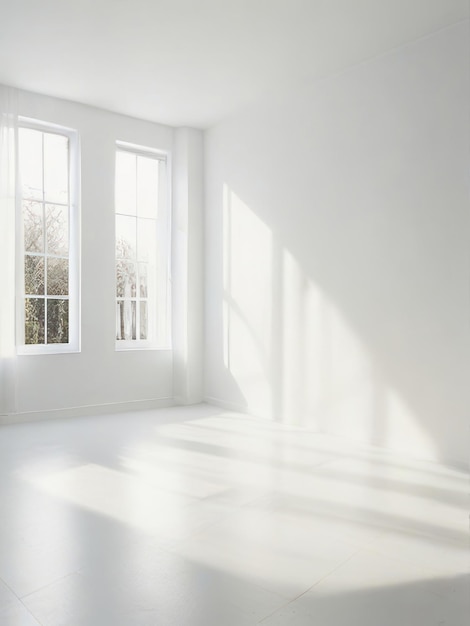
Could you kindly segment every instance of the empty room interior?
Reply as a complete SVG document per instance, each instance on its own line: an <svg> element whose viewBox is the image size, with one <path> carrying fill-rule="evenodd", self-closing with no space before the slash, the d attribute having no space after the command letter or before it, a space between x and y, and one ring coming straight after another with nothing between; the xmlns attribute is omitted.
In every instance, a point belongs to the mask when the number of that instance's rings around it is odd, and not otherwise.
<svg viewBox="0 0 470 626"><path fill-rule="evenodd" d="M465 626L470 623L469 476L470 426L470 5L466 0L83 0L0 1L0 626Z"/></svg>

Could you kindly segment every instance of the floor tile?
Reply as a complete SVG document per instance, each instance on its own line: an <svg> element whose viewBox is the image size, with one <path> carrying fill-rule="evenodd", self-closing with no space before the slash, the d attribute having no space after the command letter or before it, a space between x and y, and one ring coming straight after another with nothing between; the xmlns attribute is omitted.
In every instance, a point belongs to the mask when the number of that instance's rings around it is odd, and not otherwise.
<svg viewBox="0 0 470 626"><path fill-rule="evenodd" d="M438 578L432 571L367 551L358 553L293 603L293 608L303 609L319 622L333 626L340 626L353 623L367 626L377 624L388 626L399 624L404 626L449 624L450 615L456 626L463 626L468 615L463 612L463 604L456 601L452 594L454 579Z"/></svg>
<svg viewBox="0 0 470 626"><path fill-rule="evenodd" d="M283 604L284 599L224 574L185 560L173 554L169 554L143 545L139 547L134 544L133 552L120 562L102 563L95 568L71 575L25 598L24 602L44 626L88 626L96 624L100 626L152 626L156 624L163 626L205 626L209 624L226 624L230 626L251 626Z"/></svg>
<svg viewBox="0 0 470 626"><path fill-rule="evenodd" d="M0 609L0 623L3 626L42 626L21 602L17 600L17 601L8 604L4 607Z"/></svg>
<svg viewBox="0 0 470 626"><path fill-rule="evenodd" d="M338 541L328 536L317 536L308 519L282 515L246 507L236 513L233 518L213 525L207 530L197 534L177 548L185 557L251 582L288 599L296 597L354 553L357 549L353 545Z"/></svg>
<svg viewBox="0 0 470 626"><path fill-rule="evenodd" d="M0 609L1 609L17 600L17 596L0 580Z"/></svg>

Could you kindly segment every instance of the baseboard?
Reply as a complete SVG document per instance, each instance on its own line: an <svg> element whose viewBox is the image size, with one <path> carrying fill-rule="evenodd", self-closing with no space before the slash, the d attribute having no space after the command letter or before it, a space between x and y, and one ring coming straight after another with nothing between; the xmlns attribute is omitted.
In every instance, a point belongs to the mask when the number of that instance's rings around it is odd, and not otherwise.
<svg viewBox="0 0 470 626"><path fill-rule="evenodd" d="M253 417L265 420L272 421L274 420L273 416L266 413L261 412L245 403L241 402L242 403L231 402L214 397L210 396L205 396L203 401L205 403L232 411L245 414Z"/></svg>
<svg viewBox="0 0 470 626"><path fill-rule="evenodd" d="M232 411L245 414L260 419L270 421L279 421L271 415L265 412L261 412L245 403L230 402L222 399L210 396L205 396L203 400L205 403Z"/></svg>
<svg viewBox="0 0 470 626"><path fill-rule="evenodd" d="M24 412L5 415L0 415L0 426L5 425L66 418L87 416L111 414L131 411L150 410L175 406L175 399L168 397L163 398L149 399L115 403L110 403L94 405L86 405L66 408Z"/></svg>
<svg viewBox="0 0 470 626"><path fill-rule="evenodd" d="M174 398L174 402L176 406L191 406L200 404L204 402L206 401L204 399L199 397L195 398L191 398L180 396L175 396Z"/></svg>
<svg viewBox="0 0 470 626"><path fill-rule="evenodd" d="M219 398L214 397L210 396L204 396L203 402L207 403L207 404L215 406L229 410L242 413L249 413L249 409L247 405L242 403L235 403L226 401Z"/></svg>

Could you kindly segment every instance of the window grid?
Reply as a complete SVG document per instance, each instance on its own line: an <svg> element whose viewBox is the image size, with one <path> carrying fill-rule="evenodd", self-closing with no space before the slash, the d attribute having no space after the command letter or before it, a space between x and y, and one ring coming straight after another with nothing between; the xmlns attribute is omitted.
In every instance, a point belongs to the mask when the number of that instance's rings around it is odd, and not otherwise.
<svg viewBox="0 0 470 626"><path fill-rule="evenodd" d="M140 234L142 228L153 233L155 246L157 241L158 213L156 218L141 215L141 209L139 198L140 181L139 166L140 159L149 159L157 162L165 160L157 155L143 151L122 149L118 147L116 152L117 156L121 153L133 155L135 157L133 170L134 182L133 204L135 208L135 214L130 206L127 213L124 209L115 209L116 223L118 218L122 217L133 222L132 230L135 234L135 247L131 254L125 255L125 249L119 249L117 236L116 240L116 339L119 345L128 342L132 342L136 346L149 343L151 302L150 293L153 287L150 283L150 268L155 259L149 259L141 250ZM118 280L118 263L132 267L131 274L135 277L135 294L119 293ZM155 201L158 211L160 211L158 199L158 186L161 182L157 171L155 193ZM126 313L131 316L130 333L125 331L125 322L124 317Z"/></svg>
<svg viewBox="0 0 470 626"><path fill-rule="evenodd" d="M25 238L23 238L23 286L24 338L23 345L28 346L53 346L59 348L70 344L70 244L71 209L70 174L70 141L68 136L59 132L32 127L26 125L20 127L40 134L40 157L41 169L40 176L41 190L38 198L32 191L29 195L23 188L22 196L21 213L23 224L25 219L25 208L28 202L41 206L41 225L42 229L41 244L42 251L27 250ZM66 139L66 168L67 202L62 202L56 199L47 199L45 169L45 135L54 135ZM47 212L49 207L60 207L66 210L66 222L65 226L67 254L57 254L49 252L48 231L48 217ZM60 340L66 337L67 341L54 341L53 335L49 333L49 302L57 302L62 301L65 305L65 320L66 326L65 337L61 335ZM67 262L66 275L66 290L62 288L63 293L49 293L49 280L50 260L62 260ZM43 259L42 280L40 284L40 293L34 293L34 289L27 289L27 258ZM27 319L26 311L27 303L32 301L43 302L43 325L41 329L41 320L32 321ZM36 324L37 328L36 333L42 340L38 341L28 341L27 332L27 324Z"/></svg>

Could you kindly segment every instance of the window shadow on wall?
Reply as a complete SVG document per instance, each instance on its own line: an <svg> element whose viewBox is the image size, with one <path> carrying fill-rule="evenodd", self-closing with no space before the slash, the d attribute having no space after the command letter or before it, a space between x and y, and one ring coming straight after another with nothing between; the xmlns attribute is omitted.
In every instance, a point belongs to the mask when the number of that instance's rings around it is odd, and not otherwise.
<svg viewBox="0 0 470 626"><path fill-rule="evenodd" d="M234 406L290 424L342 435L430 459L456 461L447 432L446 419L461 419L461 407L448 395L453 386L445 363L433 357L433 349L425 341L435 339L441 352L445 340L437 335L439 321L432 313L427 320L417 317L417 310L426 306L418 284L414 295L412 282L406 275L406 258L398 268L393 233L386 237L377 223L364 224L371 229L370 238L357 238L355 222L333 232L319 212L317 232L301 227L301 212L289 215L287 209L273 226L269 225L262 210L255 212L256 202L244 199L227 184L223 188L220 256L221 270L218 278L222 294L220 302L211 296L210 305L218 311L223 363L226 379L236 393L229 394ZM396 299L401 291L404 297L403 303ZM374 229L380 230L374 239ZM391 249L378 250L385 245Z"/></svg>

